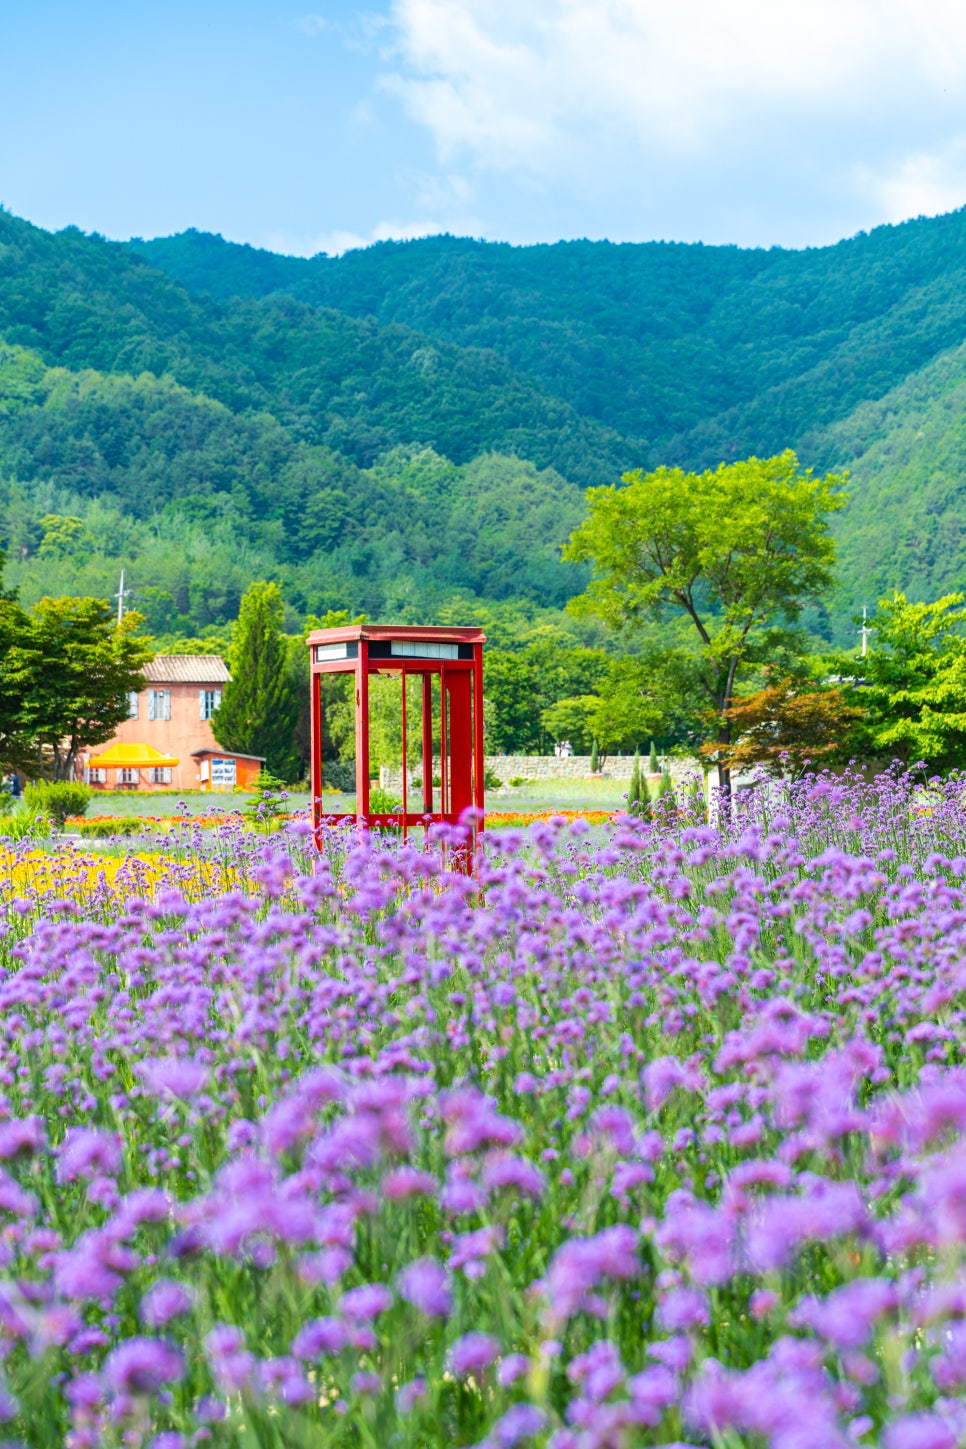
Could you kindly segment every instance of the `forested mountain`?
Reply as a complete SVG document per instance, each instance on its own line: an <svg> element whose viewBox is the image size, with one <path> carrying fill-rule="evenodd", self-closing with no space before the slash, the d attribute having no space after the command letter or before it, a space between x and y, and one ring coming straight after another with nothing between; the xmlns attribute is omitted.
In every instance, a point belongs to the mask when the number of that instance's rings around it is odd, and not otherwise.
<svg viewBox="0 0 966 1449"><path fill-rule="evenodd" d="M799 443L807 433L844 417L860 402L881 395L966 335L966 217L966 211L874 230L828 248L787 251L660 243L630 244L572 242L522 248L446 237L378 245L337 258L286 259L194 232L131 246L194 290L222 298L283 293L359 317L415 328L438 340L492 349L519 371L626 437L646 440L646 462L701 466L752 452L765 455Z"/></svg>
<svg viewBox="0 0 966 1449"><path fill-rule="evenodd" d="M67 589L109 593L124 565L154 628L174 634L224 627L253 574L279 578L296 615L342 606L388 617L428 618L497 601L560 608L583 576L559 560L559 546L582 512L582 487L617 479L626 468L668 462L691 468L793 445L807 464L852 471L851 506L841 517L842 582L829 614L811 624L844 639L852 610L895 585L921 597L966 584L966 422L966 212L882 228L831 247L798 252L661 244L568 243L524 248L441 237L307 260L276 256L199 233L121 245L71 229L53 235L0 211L0 539L25 598Z"/></svg>

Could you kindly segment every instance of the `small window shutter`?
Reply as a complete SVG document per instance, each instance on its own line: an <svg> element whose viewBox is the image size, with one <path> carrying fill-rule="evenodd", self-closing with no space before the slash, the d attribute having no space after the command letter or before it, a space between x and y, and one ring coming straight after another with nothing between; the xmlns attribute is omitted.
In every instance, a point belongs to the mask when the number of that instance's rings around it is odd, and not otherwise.
<svg viewBox="0 0 966 1449"><path fill-rule="evenodd" d="M157 716L157 692L152 690L148 696L148 719L153 722Z"/></svg>
<svg viewBox="0 0 966 1449"><path fill-rule="evenodd" d="M170 689L163 691L163 719L167 721L171 720L171 700Z"/></svg>
<svg viewBox="0 0 966 1449"><path fill-rule="evenodd" d="M208 717L206 706L207 700L207 692L204 690L199 690L199 716L200 720L206 720Z"/></svg>

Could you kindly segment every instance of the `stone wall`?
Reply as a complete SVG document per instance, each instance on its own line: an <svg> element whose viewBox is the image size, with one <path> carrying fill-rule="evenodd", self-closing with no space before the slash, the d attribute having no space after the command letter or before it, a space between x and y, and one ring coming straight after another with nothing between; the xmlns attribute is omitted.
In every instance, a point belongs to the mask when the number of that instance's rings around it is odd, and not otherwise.
<svg viewBox="0 0 966 1449"><path fill-rule="evenodd" d="M494 772L504 782L517 778L540 781L587 778L591 773L589 756L572 756L568 758L549 756L498 755L485 757L486 768ZM633 767L633 756L612 755L604 758L599 778L629 781ZM398 795L402 784L401 769L397 767L383 767L380 771L380 783L383 788ZM670 763L670 770L674 781L697 768L699 775L702 767L695 761L673 759ZM420 770L410 770L410 781L420 776ZM439 774L439 759L434 760L434 774ZM646 767L646 756L641 763Z"/></svg>

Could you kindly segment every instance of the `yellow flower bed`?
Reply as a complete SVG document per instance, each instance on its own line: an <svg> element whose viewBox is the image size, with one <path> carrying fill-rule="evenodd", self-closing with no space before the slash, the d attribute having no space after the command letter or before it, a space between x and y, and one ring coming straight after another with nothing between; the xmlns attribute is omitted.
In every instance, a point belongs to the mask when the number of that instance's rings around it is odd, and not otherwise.
<svg viewBox="0 0 966 1449"><path fill-rule="evenodd" d="M220 863L195 859L183 861L155 852L106 856L65 848L52 851L35 850L18 853L0 847L0 903L22 896L62 895L80 902L106 889L111 897L152 896L160 885L169 885L191 896L216 886L221 890L239 883L227 878L230 874Z"/></svg>

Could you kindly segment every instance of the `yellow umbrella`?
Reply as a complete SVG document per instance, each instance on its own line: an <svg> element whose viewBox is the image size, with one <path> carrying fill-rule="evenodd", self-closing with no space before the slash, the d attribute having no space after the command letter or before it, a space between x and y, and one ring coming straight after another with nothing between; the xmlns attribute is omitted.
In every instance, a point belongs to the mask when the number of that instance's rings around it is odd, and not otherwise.
<svg viewBox="0 0 966 1449"><path fill-rule="evenodd" d="M102 754L90 758L88 763L91 768L124 769L136 769L156 767L171 767L179 765L180 759L164 754L148 743L121 743L112 746Z"/></svg>

